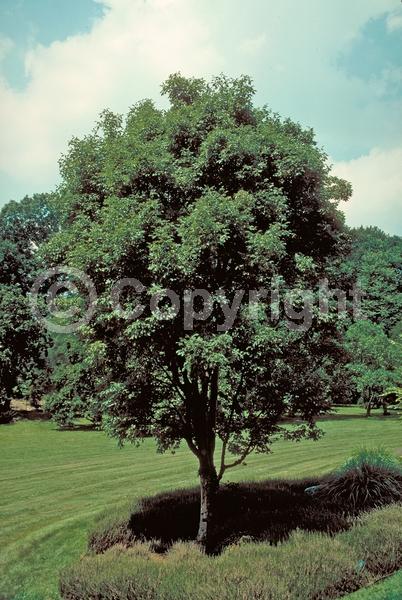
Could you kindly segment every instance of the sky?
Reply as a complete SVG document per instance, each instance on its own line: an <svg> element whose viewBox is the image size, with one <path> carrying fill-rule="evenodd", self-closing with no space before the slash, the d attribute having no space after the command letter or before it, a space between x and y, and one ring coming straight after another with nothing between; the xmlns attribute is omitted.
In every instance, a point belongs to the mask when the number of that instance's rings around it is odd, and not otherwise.
<svg viewBox="0 0 402 600"><path fill-rule="evenodd" d="M53 189L59 183L58 160L72 136L82 136L92 128L100 111L106 108L123 113L138 100L149 96L161 106L160 85L170 73L180 71L185 75L211 77L222 72L231 76L250 74L257 89L255 102L314 129L319 145L325 149L336 174L349 180L354 188L353 198L342 206L350 226L377 225L389 233L402 235L402 3L398 0L240 0L51 0L0 0L0 206L11 199L20 200L24 195Z"/></svg>

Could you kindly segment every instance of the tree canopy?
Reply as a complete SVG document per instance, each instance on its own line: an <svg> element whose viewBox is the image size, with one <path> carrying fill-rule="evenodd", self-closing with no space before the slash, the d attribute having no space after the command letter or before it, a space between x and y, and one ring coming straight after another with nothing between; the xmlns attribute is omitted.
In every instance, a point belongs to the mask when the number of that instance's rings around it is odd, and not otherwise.
<svg viewBox="0 0 402 600"><path fill-rule="evenodd" d="M38 246L50 236L57 228L58 219L48 194L38 194L31 197L26 197L20 202L10 201L0 212L0 418L7 419L11 399L15 391L16 386L30 380L34 371L39 368L43 368L47 344L47 337L44 328L33 316L28 296L29 290L40 267L37 254Z"/></svg>
<svg viewBox="0 0 402 600"><path fill-rule="evenodd" d="M401 362L402 352L401 344L393 340L389 339L380 325L374 323L369 320L353 322L345 334L345 345L350 357L350 361L347 365L360 396L366 406L368 416L375 402L381 402L381 394L392 386L402 381L402 366Z"/></svg>
<svg viewBox="0 0 402 600"><path fill-rule="evenodd" d="M356 281L364 294L363 303L364 316L374 323L381 325L386 333L392 335L399 331L402 325L402 238L398 236L389 236L376 227L362 227L351 230L351 252L343 263L342 270Z"/></svg>
<svg viewBox="0 0 402 600"><path fill-rule="evenodd" d="M350 195L350 185L332 176L325 153L315 143L313 132L252 103L253 89L250 78L231 79L220 75L209 83L175 74L164 83L161 91L169 97L170 108L160 111L149 99L135 104L125 119L105 110L92 133L81 139L74 138L61 162L62 183L56 200L64 218L64 228L47 243L45 255L52 265L64 264L84 271L95 283L98 295L97 310L92 322L79 330L87 346L86 365L92 365L94 392L103 414L106 429L121 440L137 441L151 433L158 441L160 449L174 448L184 439L199 461L201 484L200 542L207 539L213 492L226 469L243 461L250 451L266 451L277 434L297 439L305 435L317 436L313 418L327 407L331 360L337 333L332 319L315 315L304 328L303 291L314 287L327 270L332 259L345 253L347 242L343 216L336 206ZM288 308L286 320L271 314L269 297L250 304L238 301L254 290L271 289L274 280L282 291L293 290L293 311ZM284 425L280 419L298 414L304 424ZM171 289L180 302L177 311L164 292ZM123 279L118 296L124 311L113 300L116 281ZM140 302L145 307L139 319L128 315ZM216 437L221 439L221 454L215 467ZM161 311L149 309L154 301Z"/></svg>

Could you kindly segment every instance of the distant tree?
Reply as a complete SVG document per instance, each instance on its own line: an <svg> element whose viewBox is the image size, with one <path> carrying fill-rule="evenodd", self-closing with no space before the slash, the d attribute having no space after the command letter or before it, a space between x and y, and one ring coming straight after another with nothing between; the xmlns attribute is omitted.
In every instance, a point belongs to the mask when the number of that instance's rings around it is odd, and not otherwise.
<svg viewBox="0 0 402 600"><path fill-rule="evenodd" d="M44 396L44 406L51 414L60 427L72 427L76 418L86 418L98 426L102 418L99 402L96 401L96 391L93 373L96 361L94 353L97 345L87 348L84 340L77 334L69 334L57 333L52 335L47 357L47 365L50 373L47 382L48 391Z"/></svg>
<svg viewBox="0 0 402 600"><path fill-rule="evenodd" d="M0 211L0 283L7 285L17 285L24 294L31 286L39 267L37 251L40 244L47 240L51 234L58 230L59 217L55 209L52 196L48 194L36 194L31 197L26 196L21 202L12 201L6 204Z"/></svg>
<svg viewBox="0 0 402 600"><path fill-rule="evenodd" d="M386 389L381 395L386 407L388 403L394 406L398 406L402 404L402 386L391 386ZM399 376L399 381L402 381L402 373L400 378Z"/></svg>
<svg viewBox="0 0 402 600"><path fill-rule="evenodd" d="M346 405L356 403L359 397L354 380L350 372L346 367L348 357L346 351L340 360L334 359L333 362L333 366L330 379L330 396L331 400L334 405Z"/></svg>
<svg viewBox="0 0 402 600"><path fill-rule="evenodd" d="M345 344L350 356L350 361L347 366L351 374L366 409L367 416L369 416L373 407L383 405L385 414L387 413L386 398L383 393L391 386L402 382L402 345L388 338L381 326L367 320L354 323L347 331Z"/></svg>
<svg viewBox="0 0 402 600"><path fill-rule="evenodd" d="M343 263L343 269L344 273L355 279L365 295L363 301L363 308L365 316L374 323L381 325L387 334L396 335L402 326L402 237L387 235L376 227L362 227L351 230L352 245L350 254Z"/></svg>
<svg viewBox="0 0 402 600"><path fill-rule="evenodd" d="M28 297L28 293L40 266L37 251L39 244L47 239L52 232L56 231L58 220L48 194L37 194L31 198L26 196L21 202L11 202L5 205L0 212L0 418L8 420L11 400L19 384L26 390L32 390L35 386L33 382L42 377L48 340L46 333L33 316Z"/></svg>
<svg viewBox="0 0 402 600"><path fill-rule="evenodd" d="M0 284L0 420L8 420L8 412L10 408L10 403L19 382L25 378L31 376L37 366L44 366L43 344L45 340L43 331L33 317L29 303L18 287Z"/></svg>
<svg viewBox="0 0 402 600"><path fill-rule="evenodd" d="M201 489L201 507L198 541L207 543L212 520L215 490L227 469L243 462L251 451L266 452L279 434L293 439L317 435L313 418L328 408L328 385L335 328L329 317L312 320L307 329L289 328L283 319L269 319L269 301L264 298L252 312L242 304L228 329L222 326L238 290L269 289L274 278L280 283L281 293L291 288L299 292L318 283L333 257L344 254L347 241L337 203L350 195L350 185L331 176L325 155L317 146L312 132L252 104L253 88L248 77L232 80L221 75L209 84L201 79L186 79L176 73L161 88L171 101L169 110L158 110L149 99L134 105L124 122L120 116L105 111L93 133L82 139L73 139L61 163L62 182L59 201L67 225L47 244L46 255L53 265L62 263L84 270L98 288L98 310L92 323L80 330L97 365L93 372L97 400L104 415L104 426L114 437L135 442L151 434L157 439L160 450L177 447L184 439L198 460ZM139 301L146 307L140 319L126 318L110 300L114 281L123 278L137 278L145 288ZM149 309L150 299L159 291L162 313L170 303L162 296L165 289L173 290L182 302L176 318L164 318ZM139 294L127 282L119 300L127 311L138 305ZM198 312L210 307L210 316L184 325L183 300ZM211 305L203 301L202 295L185 292L202 288L211 292ZM298 415L299 423L283 425L282 416ZM221 440L220 457L215 465L216 438ZM295 301L295 310L301 310L300 299ZM301 324L302 312L293 322Z"/></svg>

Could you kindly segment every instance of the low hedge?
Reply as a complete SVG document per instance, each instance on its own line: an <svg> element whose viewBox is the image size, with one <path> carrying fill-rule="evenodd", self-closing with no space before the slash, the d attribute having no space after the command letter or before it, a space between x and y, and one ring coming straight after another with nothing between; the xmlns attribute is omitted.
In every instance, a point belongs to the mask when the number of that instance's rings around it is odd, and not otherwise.
<svg viewBox="0 0 402 600"><path fill-rule="evenodd" d="M288 540L275 546L247 541L241 541L228 547L217 557L206 556L193 542L176 542L165 555L155 552L151 541L134 543L132 547L115 546L102 554L90 554L61 574L60 593L65 600L188 600L321 600L335 598L376 580L382 575L402 567L402 507L397 504L362 515L350 530L331 536L326 534L296 531L291 534Z"/></svg>
<svg viewBox="0 0 402 600"><path fill-rule="evenodd" d="M354 527L350 530L339 535L338 538L359 553L360 557L365 563L365 567L375 576L382 576L387 575L401 568L402 537L402 507L399 505L391 505L385 509L377 510L367 513L359 520L360 526Z"/></svg>

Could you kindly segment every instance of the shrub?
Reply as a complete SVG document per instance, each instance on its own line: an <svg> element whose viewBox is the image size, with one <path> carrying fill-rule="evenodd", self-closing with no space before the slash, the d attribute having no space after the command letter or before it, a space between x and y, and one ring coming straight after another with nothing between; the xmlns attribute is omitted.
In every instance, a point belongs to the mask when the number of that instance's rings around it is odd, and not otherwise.
<svg viewBox="0 0 402 600"><path fill-rule="evenodd" d="M0 424L6 424L11 423L16 416L16 412L12 410L7 410L9 411L0 412Z"/></svg>
<svg viewBox="0 0 402 600"><path fill-rule="evenodd" d="M402 563L402 510L400 506L393 505L382 509L378 509L366 514L359 518L359 525L347 532L340 534L339 538L355 549L359 554L359 558L364 561L367 569L372 573L376 575L385 575L398 569Z"/></svg>
<svg viewBox="0 0 402 600"><path fill-rule="evenodd" d="M358 553L350 549L341 541L324 534L294 531L288 540L275 547L253 543L242 546L232 546L226 549L220 558L226 570L230 568L233 576L238 572L240 566L247 575L242 583L244 593L243 598L272 598L306 599L333 598L341 592L353 591L366 579L365 574L359 573L357 569ZM261 596L254 596L251 592L256 586L257 582L261 592ZM278 588L286 590L282 596L278 592Z"/></svg>
<svg viewBox="0 0 402 600"><path fill-rule="evenodd" d="M293 532L287 541L274 546L265 543L241 542L229 546L217 557L207 556L193 542L177 542L163 555L152 552L152 543L136 542L128 549L117 546L100 555L89 555L62 573L60 588L62 597L66 600L185 600L267 600L328 600L352 591L365 584L373 581L380 572L379 566L382 560L387 561L386 571L401 567L401 556L395 551L401 540L401 525L394 526L402 516L402 507L389 507L366 515L350 530L332 537L326 534L297 531ZM391 523L386 533L381 534L381 521ZM382 543L384 547L381 554L377 549Z"/></svg>
<svg viewBox="0 0 402 600"><path fill-rule="evenodd" d="M199 489L177 490L142 499L132 507L124 507L113 514L105 513L99 520L89 539L89 548L100 555L90 555L62 574L60 590L64 599L73 600L184 600L190 597L194 600L312 600L335 598L402 567L402 507L396 505L371 511L352 521L347 515L389 502L401 500L402 469L398 461L384 451L361 450L331 475L318 481L278 481L252 482L222 486L217 496L215 529L210 553L221 555L213 557L206 555L190 540L195 537L199 510ZM303 491L312 483L318 483L318 493L312 496Z"/></svg>
<svg viewBox="0 0 402 600"><path fill-rule="evenodd" d="M374 468L375 467L381 468L385 470L397 473L402 474L402 466L400 461L389 452L383 448L361 448L354 453L336 472L338 474L342 474L350 470L359 468L365 465L369 465Z"/></svg>
<svg viewBox="0 0 402 600"><path fill-rule="evenodd" d="M101 553L113 546L119 544L125 546L129 546L134 540L134 536L132 531L129 526L132 512L136 509L136 505L133 506L125 506L116 508L113 513L109 510L102 513L98 518L93 529L89 534L88 543L88 547L96 553Z"/></svg>
<svg viewBox="0 0 402 600"><path fill-rule="evenodd" d="M384 450L369 450L363 449L358 452L328 478L318 489L317 497L327 505L333 504L341 507L344 511L353 513L371 508L402 501L402 469L400 463Z"/></svg>
<svg viewBox="0 0 402 600"><path fill-rule="evenodd" d="M153 542L136 542L128 549L118 545L99 555L90 554L62 573L60 584L61 596L67 600L194 600L328 600L352 591L402 566L402 507L396 505L372 511L360 517L351 529L331 537L327 534L294 531L287 541L274 546L268 544L241 541L228 547L217 557L208 556L193 542L178 542L164 555L153 552Z"/></svg>
<svg viewBox="0 0 402 600"><path fill-rule="evenodd" d="M81 561L61 577L60 592L63 598L70 600L79 599L84 600L116 600L120 599L139 600L155 600L157 596L157 591L159 576L159 568L157 564L149 560L150 554L147 547L138 546L128 552L123 552L122 547L116 546L103 555L96 555Z"/></svg>

